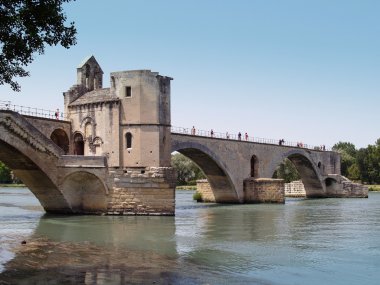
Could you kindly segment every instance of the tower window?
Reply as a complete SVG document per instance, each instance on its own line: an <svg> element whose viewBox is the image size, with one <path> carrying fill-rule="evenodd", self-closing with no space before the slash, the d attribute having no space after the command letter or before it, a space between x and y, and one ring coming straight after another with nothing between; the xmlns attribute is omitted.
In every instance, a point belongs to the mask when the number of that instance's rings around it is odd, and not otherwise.
<svg viewBox="0 0 380 285"><path fill-rule="evenodd" d="M127 97L131 97L131 86L126 86L125 90L126 88L125 92L126 90L125 96Z"/></svg>
<svg viewBox="0 0 380 285"><path fill-rule="evenodd" d="M126 132L126 147L128 148L132 148L132 135L129 131L127 134Z"/></svg>

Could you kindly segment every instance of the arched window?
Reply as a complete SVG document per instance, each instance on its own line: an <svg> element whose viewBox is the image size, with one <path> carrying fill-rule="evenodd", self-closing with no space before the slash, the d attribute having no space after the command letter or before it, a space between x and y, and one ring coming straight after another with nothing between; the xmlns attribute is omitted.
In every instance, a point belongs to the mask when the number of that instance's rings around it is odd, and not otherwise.
<svg viewBox="0 0 380 285"><path fill-rule="evenodd" d="M127 134L126 132L126 147L128 148L132 148L132 135L129 131Z"/></svg>
<svg viewBox="0 0 380 285"><path fill-rule="evenodd" d="M250 165L251 163L251 177L257 177L258 175L258 161L256 156L254 154L251 158Z"/></svg>
<svg viewBox="0 0 380 285"><path fill-rule="evenodd" d="M88 121L85 125L85 138L87 139L91 137L92 137L92 124L89 122Z"/></svg>

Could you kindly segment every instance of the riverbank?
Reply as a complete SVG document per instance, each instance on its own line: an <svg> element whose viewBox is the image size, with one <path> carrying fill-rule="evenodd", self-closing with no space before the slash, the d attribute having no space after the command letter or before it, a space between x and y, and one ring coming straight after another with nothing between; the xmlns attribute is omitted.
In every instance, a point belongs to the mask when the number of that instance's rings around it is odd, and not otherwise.
<svg viewBox="0 0 380 285"><path fill-rule="evenodd" d="M368 185L368 190L374 192L380 192L380 185Z"/></svg>
<svg viewBox="0 0 380 285"><path fill-rule="evenodd" d="M197 189L196 185L183 185L179 186L176 186L176 190L195 190Z"/></svg>
<svg viewBox="0 0 380 285"><path fill-rule="evenodd" d="M0 187L16 187L18 188L23 187L27 187L23 184L0 184Z"/></svg>

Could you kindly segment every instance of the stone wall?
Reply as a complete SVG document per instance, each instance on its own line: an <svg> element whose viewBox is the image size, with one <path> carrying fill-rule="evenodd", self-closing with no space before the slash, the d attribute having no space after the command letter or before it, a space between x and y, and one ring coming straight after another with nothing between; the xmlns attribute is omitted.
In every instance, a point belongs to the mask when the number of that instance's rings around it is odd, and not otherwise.
<svg viewBox="0 0 380 285"><path fill-rule="evenodd" d="M297 180L289 183L285 183L285 196L288 197L306 197L306 193L305 190L304 185L301 180Z"/></svg>
<svg viewBox="0 0 380 285"><path fill-rule="evenodd" d="M207 180L208 179L203 179L201 180L197 180L197 192L201 194L202 196L202 202L216 202L215 197L210 185Z"/></svg>
<svg viewBox="0 0 380 285"><path fill-rule="evenodd" d="M251 178L244 180L244 203L285 203L285 194L284 179L259 178L257 179Z"/></svg>
<svg viewBox="0 0 380 285"><path fill-rule="evenodd" d="M170 167L147 167L145 168L133 168L122 170L118 169L110 170L110 180L109 182L112 186L108 197L107 214L114 215L174 215L175 211L175 191L176 177L174 169Z"/></svg>
<svg viewBox="0 0 380 285"><path fill-rule="evenodd" d="M54 130L58 129L62 129L67 135L70 139L71 129L71 123L67 121L53 119L30 116L23 115L23 118L35 127L43 134L48 138L50 138Z"/></svg>
<svg viewBox="0 0 380 285"><path fill-rule="evenodd" d="M244 199L243 203L285 203L285 192L284 181L281 179L259 178L258 179L250 178L244 180ZM197 192L201 193L202 197L202 202L216 202L214 194L209 182L205 179L203 180L197 180Z"/></svg>

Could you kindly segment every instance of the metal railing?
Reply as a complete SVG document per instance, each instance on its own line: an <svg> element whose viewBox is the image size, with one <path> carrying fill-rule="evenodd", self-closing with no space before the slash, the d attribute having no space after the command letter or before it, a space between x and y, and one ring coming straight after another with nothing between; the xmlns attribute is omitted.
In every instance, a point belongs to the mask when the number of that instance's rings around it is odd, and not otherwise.
<svg viewBox="0 0 380 285"><path fill-rule="evenodd" d="M329 151L332 149L329 149L324 146L315 146L307 144L303 144L302 142L294 142L282 140L270 139L263 138L250 136L243 134L234 134L211 131L189 128L178 127L172 126L170 131L173 133L183 134L221 139L235 140L265 144L277 145L294 147L298 147L315 150L325 151ZM55 111L47 110L39 108L28 107L19 105L15 105L10 102L12 101L4 101L0 100L0 110L10 110L25 115L54 119L61 120L65 119L64 113Z"/></svg>
<svg viewBox="0 0 380 285"><path fill-rule="evenodd" d="M0 99L0 110L8 110L16 112L20 113L19 114L32 116L51 119L64 120L65 118L64 113L62 112L47 110L39 108L28 107L19 105L12 104L11 101L1 101Z"/></svg>
<svg viewBox="0 0 380 285"><path fill-rule="evenodd" d="M305 144L301 142L286 141L282 139L277 140L275 139L271 139L249 136L248 134L246 137L245 133L241 133L239 139L239 134L233 134L226 132L227 133L218 132L212 131L214 132L199 129L187 128L172 126L170 131L173 133L191 135L205 137L221 139L234 140L250 142L264 144L279 145L284 146L305 148L307 149L323 151L330 151L331 149L326 148L324 145L320 146L314 146L309 144Z"/></svg>

